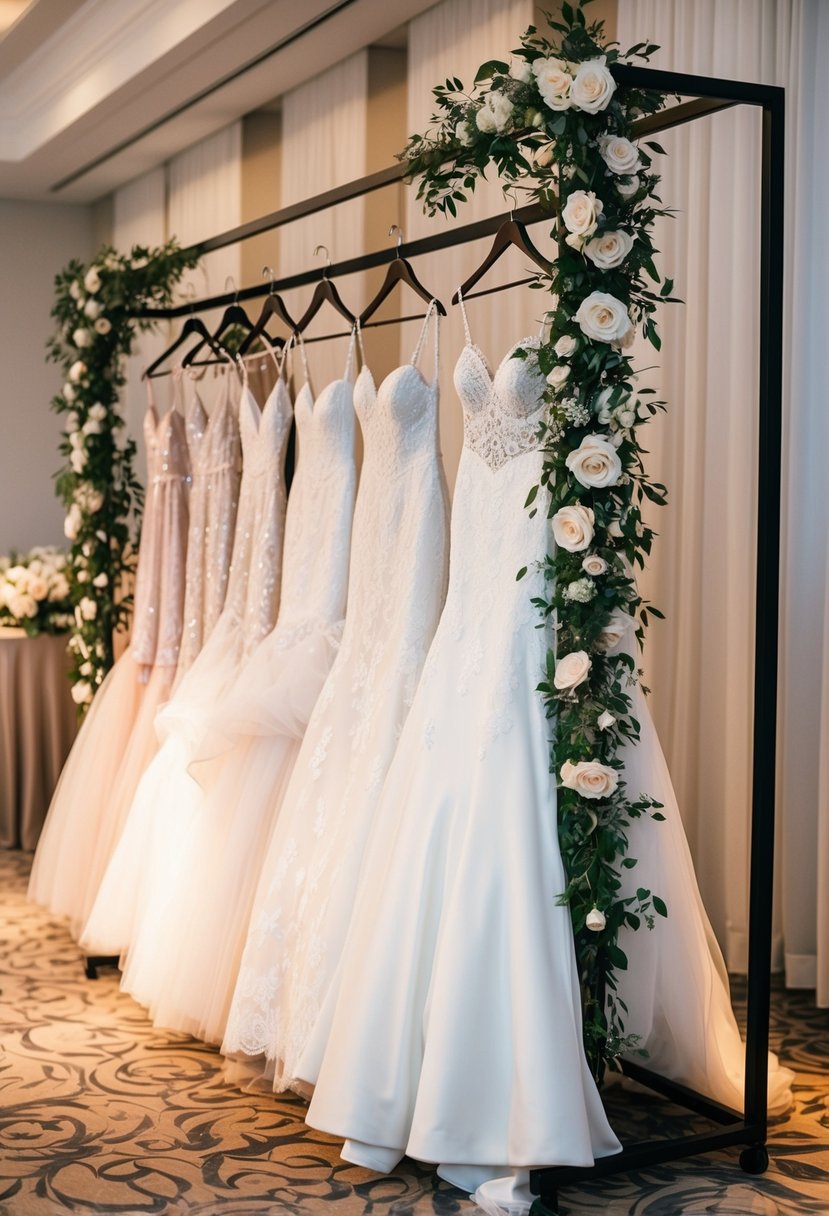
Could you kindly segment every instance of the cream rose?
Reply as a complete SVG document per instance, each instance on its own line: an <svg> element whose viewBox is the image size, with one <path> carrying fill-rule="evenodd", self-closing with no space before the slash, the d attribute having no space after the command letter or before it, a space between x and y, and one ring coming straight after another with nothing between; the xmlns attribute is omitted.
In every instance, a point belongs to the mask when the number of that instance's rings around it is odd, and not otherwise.
<svg viewBox="0 0 829 1216"><path fill-rule="evenodd" d="M588 799L602 799L610 796L618 787L618 778L616 770L596 760L588 760L575 763L565 760L560 771L561 784L565 787L573 790Z"/></svg>
<svg viewBox="0 0 829 1216"><path fill-rule="evenodd" d="M108 413L107 409L102 403L98 402L91 407L89 411L89 418L98 422L103 422L107 417Z"/></svg>
<svg viewBox="0 0 829 1216"><path fill-rule="evenodd" d="M532 65L522 58L513 56L511 59L509 69L509 75L515 79L527 84L533 78L533 70Z"/></svg>
<svg viewBox="0 0 829 1216"><path fill-rule="evenodd" d="M72 343L79 349L87 348L91 343L91 336L89 330L85 328L77 328L72 335Z"/></svg>
<svg viewBox="0 0 829 1216"><path fill-rule="evenodd" d="M70 412L66 417L65 428L67 433L70 434L77 432L80 424L78 414L74 412Z"/></svg>
<svg viewBox="0 0 829 1216"><path fill-rule="evenodd" d="M599 137L598 141L600 152L609 169L615 174L624 175L634 174L640 166L638 148L627 138L620 136L607 134Z"/></svg>
<svg viewBox="0 0 829 1216"><path fill-rule="evenodd" d="M608 343L619 343L631 332L632 324L625 305L613 295L604 292L594 291L583 300L575 316L583 333L591 339Z"/></svg>
<svg viewBox="0 0 829 1216"><path fill-rule="evenodd" d="M601 631L596 640L597 647L605 654L612 655L619 653L629 635L633 622L631 615L616 608L612 613L611 618Z"/></svg>
<svg viewBox="0 0 829 1216"><path fill-rule="evenodd" d="M29 579L28 592L34 600L39 602L47 598L49 590L48 581L41 576L37 575Z"/></svg>
<svg viewBox="0 0 829 1216"><path fill-rule="evenodd" d="M633 239L630 234L622 230L616 231L605 231L591 239L584 247L584 253L600 270L612 269L620 265L629 254L633 246Z"/></svg>
<svg viewBox="0 0 829 1216"><path fill-rule="evenodd" d="M581 485L591 488L606 488L617 483L622 472L622 465L618 453L613 445L605 436L593 434L584 437L579 446L568 454L565 462L567 467Z"/></svg>
<svg viewBox="0 0 829 1216"><path fill-rule="evenodd" d="M542 145L534 150L532 158L534 164L538 167L544 168L549 167L553 161L555 147L553 141Z"/></svg>
<svg viewBox="0 0 829 1216"><path fill-rule="evenodd" d="M596 229L598 221L603 211L603 204L593 191L576 190L569 195L567 202L562 212L562 219L569 232L574 236L585 238L592 236Z"/></svg>
<svg viewBox="0 0 829 1216"><path fill-rule="evenodd" d="M87 456L84 448L75 448L70 455L70 463L74 472L79 475L83 472L87 464Z"/></svg>
<svg viewBox="0 0 829 1216"><path fill-rule="evenodd" d="M554 675L554 685L559 691L566 692L572 691L587 680L592 665L589 655L584 651L576 651L566 654L557 660Z"/></svg>
<svg viewBox="0 0 829 1216"><path fill-rule="evenodd" d="M538 59L533 62L532 69L540 95L550 108L557 111L569 110L571 103L570 96L573 80L566 63L558 58L551 57Z"/></svg>
<svg viewBox="0 0 829 1216"><path fill-rule="evenodd" d="M73 281L69 287L69 293L73 300L79 302L82 297L82 292L80 284L76 281Z"/></svg>
<svg viewBox="0 0 829 1216"><path fill-rule="evenodd" d="M86 289L90 294L94 294L100 289L101 283L100 275L95 267L91 267L87 272L84 279L84 285Z"/></svg>
<svg viewBox="0 0 829 1216"><path fill-rule="evenodd" d="M571 105L583 111L595 114L607 107L616 89L616 84L606 64L606 56L586 61L581 63L572 82L570 93Z"/></svg>
<svg viewBox="0 0 829 1216"><path fill-rule="evenodd" d="M103 572L101 572L92 579L93 586L99 589L105 588L109 582L107 574Z"/></svg>
<svg viewBox="0 0 829 1216"><path fill-rule="evenodd" d="M93 693L91 685L85 680L81 680L72 685L71 694L73 700L77 705L87 704L92 701Z"/></svg>
<svg viewBox="0 0 829 1216"><path fill-rule="evenodd" d="M91 297L86 303L83 310L86 317L93 321L94 321L100 316L102 309L100 302Z"/></svg>
<svg viewBox="0 0 829 1216"><path fill-rule="evenodd" d="M575 337L571 335L562 335L555 344L554 351L559 358L569 358L575 351L577 343Z"/></svg>
<svg viewBox="0 0 829 1216"><path fill-rule="evenodd" d="M603 731L608 729L613 726L616 722L615 716L605 709L599 716L596 724L599 730Z"/></svg>
<svg viewBox="0 0 829 1216"><path fill-rule="evenodd" d="M629 198L636 194L640 188L640 179L637 175L633 175L629 183L624 183L619 180L616 184L617 192L624 198Z"/></svg>
<svg viewBox="0 0 829 1216"><path fill-rule="evenodd" d="M476 121L480 130L487 133L504 133L512 128L514 113L512 103L506 95L494 89L486 97L476 117Z"/></svg>
<svg viewBox="0 0 829 1216"><path fill-rule="evenodd" d="M585 923L587 928L594 932L600 932L606 928L606 917L598 908L594 906L587 915Z"/></svg>
<svg viewBox="0 0 829 1216"><path fill-rule="evenodd" d="M69 369L68 375L69 381L73 383L79 382L86 372L87 368L85 363L81 360L76 360ZM65 389L64 396L66 396Z"/></svg>
<svg viewBox="0 0 829 1216"><path fill-rule="evenodd" d="M594 537L594 513L592 509L579 505L561 507L552 517L551 527L556 546L570 552L578 552L589 547Z"/></svg>
<svg viewBox="0 0 829 1216"><path fill-rule="evenodd" d="M83 620L90 621L95 619L97 615L97 604L95 600L89 597L84 597L80 600L79 607L80 613Z"/></svg>
<svg viewBox="0 0 829 1216"><path fill-rule="evenodd" d="M582 562L582 567L589 576L593 577L597 577L605 573L608 568L608 562L598 554L590 554L585 557Z"/></svg>
<svg viewBox="0 0 829 1216"><path fill-rule="evenodd" d="M64 534L67 539L72 540L76 539L82 522L82 518L80 509L77 504L73 503L70 507L64 521Z"/></svg>
<svg viewBox="0 0 829 1216"><path fill-rule="evenodd" d="M564 364L555 366L546 377L547 383L554 387L559 387L566 382L570 374L570 368Z"/></svg>
<svg viewBox="0 0 829 1216"><path fill-rule="evenodd" d="M112 329L112 323L105 317L99 317L94 323L94 329L99 335L106 336Z"/></svg>
<svg viewBox="0 0 829 1216"><path fill-rule="evenodd" d="M454 133L456 141L462 146L470 146L473 141L473 137L467 121L463 120L456 124Z"/></svg>

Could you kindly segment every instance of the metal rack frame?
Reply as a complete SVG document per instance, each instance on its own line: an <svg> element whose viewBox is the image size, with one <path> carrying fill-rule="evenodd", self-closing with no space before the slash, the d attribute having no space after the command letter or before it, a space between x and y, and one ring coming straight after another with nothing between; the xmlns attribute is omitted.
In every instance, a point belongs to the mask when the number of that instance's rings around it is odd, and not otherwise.
<svg viewBox="0 0 829 1216"><path fill-rule="evenodd" d="M784 151L784 89L777 87L616 64L612 72L620 85L655 90L689 99L635 125L638 138L738 105L758 106L762 113L759 351L759 431L757 497L758 506L753 744L745 1093L742 1114L631 1062L623 1064L626 1074L685 1108L711 1120L714 1129L698 1134L627 1144L619 1154L598 1160L591 1168L541 1168L531 1171L530 1184L541 1212L556 1212L559 1187L738 1145L744 1146L739 1160L743 1170L754 1175L767 1169L767 1108L776 744L782 394ZM233 229L200 244L193 251L202 254L247 239L403 179L403 166L393 166ZM165 309L148 309L138 315L147 318L174 318L244 300L317 282L324 272L316 268L262 285ZM506 215L499 215L403 244L399 252L410 258L494 234ZM386 249L334 264L324 271L333 278L387 264L398 251ZM549 218L549 213L533 205L516 210L515 217L527 225ZM93 966L109 960L88 960Z"/></svg>

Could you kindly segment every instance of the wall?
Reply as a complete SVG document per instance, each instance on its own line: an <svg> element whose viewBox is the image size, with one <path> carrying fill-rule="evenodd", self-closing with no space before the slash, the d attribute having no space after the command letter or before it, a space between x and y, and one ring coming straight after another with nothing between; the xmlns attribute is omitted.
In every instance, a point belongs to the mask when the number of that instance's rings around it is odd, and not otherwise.
<svg viewBox="0 0 829 1216"><path fill-rule="evenodd" d="M57 448L60 430L59 419L48 406L62 379L57 366L46 362L45 344L52 331L50 312L54 296L53 277L73 257L88 258L92 249L92 208L0 200L0 264L3 273L0 294L0 368L3 372L0 393L0 553L47 543L63 543L63 511L54 494L52 478L60 464Z"/></svg>

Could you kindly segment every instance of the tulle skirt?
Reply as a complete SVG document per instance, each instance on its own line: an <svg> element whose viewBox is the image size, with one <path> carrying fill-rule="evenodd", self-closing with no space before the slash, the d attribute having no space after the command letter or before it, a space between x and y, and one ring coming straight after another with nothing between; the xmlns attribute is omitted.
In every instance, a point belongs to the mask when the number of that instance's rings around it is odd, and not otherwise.
<svg viewBox="0 0 829 1216"><path fill-rule="evenodd" d="M95 697L62 772L36 852L29 887L29 898L68 919L72 935L79 937L97 895L99 886L121 831L139 779L157 746L153 723L157 709L168 699L175 669L160 667L153 669L147 682L141 682L142 669L135 664L129 648L113 667Z"/></svg>

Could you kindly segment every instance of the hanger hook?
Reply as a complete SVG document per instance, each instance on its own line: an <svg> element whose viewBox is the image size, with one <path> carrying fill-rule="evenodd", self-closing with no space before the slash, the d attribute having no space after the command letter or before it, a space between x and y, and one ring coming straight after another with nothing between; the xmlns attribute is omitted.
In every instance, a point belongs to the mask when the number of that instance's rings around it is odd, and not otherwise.
<svg viewBox="0 0 829 1216"><path fill-rule="evenodd" d="M326 266L323 272L323 278L329 278L328 271L332 264L330 254L328 248L323 244L318 244L314 249L313 257L319 256L320 251L324 251L326 259Z"/></svg>
<svg viewBox="0 0 829 1216"><path fill-rule="evenodd" d="M264 266L262 269L262 278L269 277L269 294L274 294L274 290L275 276L273 268L269 266Z"/></svg>
<svg viewBox="0 0 829 1216"><path fill-rule="evenodd" d="M234 293L234 303L238 303L238 296L239 292L233 276L231 275L227 275L225 280L224 289L225 294L231 289Z"/></svg>
<svg viewBox="0 0 829 1216"><path fill-rule="evenodd" d="M510 201L510 221L514 220L514 212L517 205L516 188L513 186L503 186L503 195Z"/></svg>
<svg viewBox="0 0 829 1216"><path fill-rule="evenodd" d="M195 285L193 281L189 280L185 285L182 294L184 301L189 303L191 315L194 313L194 307L197 296Z"/></svg>
<svg viewBox="0 0 829 1216"><path fill-rule="evenodd" d="M391 236L396 233L397 234L396 251L397 249L396 256L400 258L400 248L403 241L404 235L402 228L394 222L389 229L388 235Z"/></svg>

